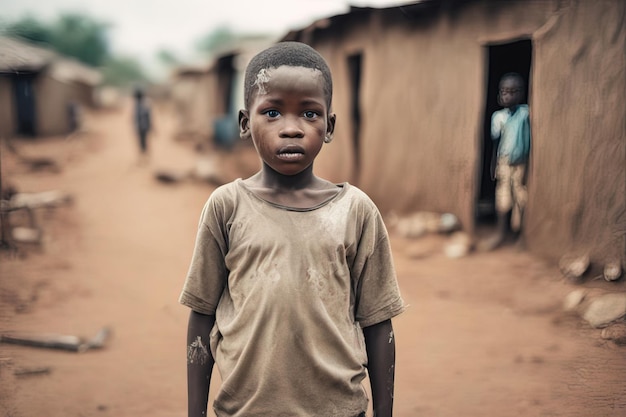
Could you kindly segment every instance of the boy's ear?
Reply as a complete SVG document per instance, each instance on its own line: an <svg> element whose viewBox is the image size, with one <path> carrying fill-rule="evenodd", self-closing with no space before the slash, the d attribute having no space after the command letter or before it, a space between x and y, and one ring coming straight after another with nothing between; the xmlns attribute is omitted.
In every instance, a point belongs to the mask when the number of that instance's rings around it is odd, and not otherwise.
<svg viewBox="0 0 626 417"><path fill-rule="evenodd" d="M326 131L325 140L326 140L328 144L332 139L334 133L336 121L336 114L332 113L330 113L328 117L327 123L327 127Z"/></svg>
<svg viewBox="0 0 626 417"><path fill-rule="evenodd" d="M249 114L247 110L240 110L238 116L240 136L241 139L249 139L251 136L250 129L250 125Z"/></svg>

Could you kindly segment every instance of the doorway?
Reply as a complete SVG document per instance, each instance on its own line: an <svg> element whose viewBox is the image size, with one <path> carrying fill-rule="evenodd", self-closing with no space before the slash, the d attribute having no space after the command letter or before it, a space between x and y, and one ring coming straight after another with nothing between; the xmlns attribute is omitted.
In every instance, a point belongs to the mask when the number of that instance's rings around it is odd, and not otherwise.
<svg viewBox="0 0 626 417"><path fill-rule="evenodd" d="M357 185L361 167L361 162L360 158L361 153L360 146L361 124L361 91L362 63L363 57L362 52L348 56L347 62L348 66L348 77L350 85L350 120L352 127L352 142L354 162L353 178L352 182Z"/></svg>
<svg viewBox="0 0 626 417"><path fill-rule="evenodd" d="M491 137L491 116L494 111L501 109L497 101L499 82L502 75L512 72L520 73L525 82L524 104L528 102L529 92L529 83L532 55L532 43L530 38L509 43L486 46L487 68L482 143L482 167L480 177L480 188L476 211L477 224L493 223L495 219L495 182L491 179L493 144Z"/></svg>
<svg viewBox="0 0 626 417"><path fill-rule="evenodd" d="M232 148L236 143L239 138L238 113L235 108L233 99L235 78L235 55L227 55L218 59L216 64L217 76L217 112L220 116L216 117L213 123L214 135L214 145L228 149Z"/></svg>
<svg viewBox="0 0 626 417"><path fill-rule="evenodd" d="M16 134L26 136L35 136L36 132L36 110L33 84L34 80L34 75L30 74L19 74L14 76L13 80L14 100L16 112Z"/></svg>

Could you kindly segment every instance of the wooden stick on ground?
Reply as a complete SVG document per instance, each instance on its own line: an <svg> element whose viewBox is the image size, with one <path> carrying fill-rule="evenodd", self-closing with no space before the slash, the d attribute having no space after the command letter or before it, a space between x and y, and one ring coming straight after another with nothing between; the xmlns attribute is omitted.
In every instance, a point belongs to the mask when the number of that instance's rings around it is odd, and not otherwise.
<svg viewBox="0 0 626 417"><path fill-rule="evenodd" d="M25 346L64 350L76 352L84 352L90 349L96 349L103 348L110 334L110 329L104 326L92 339L86 340L77 336L53 334L39 334L13 333L0 335L0 342Z"/></svg>
<svg viewBox="0 0 626 417"><path fill-rule="evenodd" d="M15 370L14 373L15 376L26 376L37 375L48 374L52 371L50 367L33 367L31 368L20 368Z"/></svg>

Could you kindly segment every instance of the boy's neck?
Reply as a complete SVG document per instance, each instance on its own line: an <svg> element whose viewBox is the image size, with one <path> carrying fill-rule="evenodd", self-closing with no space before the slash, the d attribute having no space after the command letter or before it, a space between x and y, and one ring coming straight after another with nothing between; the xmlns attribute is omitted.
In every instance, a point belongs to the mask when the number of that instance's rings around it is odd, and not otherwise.
<svg viewBox="0 0 626 417"><path fill-rule="evenodd" d="M260 186L278 191L288 191L301 190L309 188L315 188L318 178L313 173L313 169L312 165L300 173L293 175L284 175L277 172L270 167L264 164L262 170L256 175L258 183Z"/></svg>
<svg viewBox="0 0 626 417"><path fill-rule="evenodd" d="M309 208L317 206L333 197L339 192L339 188L332 183L322 179L314 175L311 167L300 173L292 176L288 176L277 173L269 167L264 165L262 170L248 179L244 181L257 195L264 199L273 203L289 207L303 208Z"/></svg>

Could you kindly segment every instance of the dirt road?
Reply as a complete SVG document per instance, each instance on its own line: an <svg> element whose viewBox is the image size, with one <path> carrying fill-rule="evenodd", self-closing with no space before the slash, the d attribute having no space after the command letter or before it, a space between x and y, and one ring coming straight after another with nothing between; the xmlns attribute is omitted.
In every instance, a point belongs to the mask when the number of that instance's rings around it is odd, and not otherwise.
<svg viewBox="0 0 626 417"><path fill-rule="evenodd" d="M172 119L163 111L155 116L158 131L151 142L151 161L138 164L136 141L131 130L129 112L102 112L88 118L88 133L75 139L53 138L18 143L22 152L37 155L51 155L63 164L61 173L31 172L4 151L2 173L24 193L60 188L75 197L72 205L39 210L36 215L45 232L41 247L22 247L22 257L0 252L0 331L48 332L92 337L103 325L114 331L106 349L77 353L0 344L0 417L140 416L169 417L185 415L185 335L188 310L176 302L189 261L200 209L213 188L210 184L187 181L170 186L153 180L154 169L161 167L184 169L192 166L196 157L190 144L172 141ZM410 308L394 321L397 340L396 416L501 416L626 416L626 350L601 340L598 330L587 327L579 318L562 313L563 298L576 287L563 281L557 269L514 247L452 260L442 254L443 237L435 236L411 241L391 235L403 295ZM15 372L40 368L49 372L18 376Z"/></svg>

